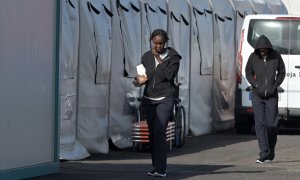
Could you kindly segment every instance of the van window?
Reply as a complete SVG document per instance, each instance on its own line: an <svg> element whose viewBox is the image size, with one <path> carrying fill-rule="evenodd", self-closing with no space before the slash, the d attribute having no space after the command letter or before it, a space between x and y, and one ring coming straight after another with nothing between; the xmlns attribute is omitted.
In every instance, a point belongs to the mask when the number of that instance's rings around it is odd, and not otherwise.
<svg viewBox="0 0 300 180"><path fill-rule="evenodd" d="M291 31L290 52L292 54L300 54L300 21L292 21L291 26Z"/></svg>
<svg viewBox="0 0 300 180"><path fill-rule="evenodd" d="M300 54L300 21L296 21L278 20L277 21L271 20L265 20L258 19L254 20L251 20L250 23L249 27L249 31L247 39L250 45L254 48L255 48L255 46L256 42L261 35L266 35L264 36L268 37L272 44L274 49L278 51L282 54ZM289 37L290 35L291 33L291 37ZM288 40L291 39L291 41Z"/></svg>

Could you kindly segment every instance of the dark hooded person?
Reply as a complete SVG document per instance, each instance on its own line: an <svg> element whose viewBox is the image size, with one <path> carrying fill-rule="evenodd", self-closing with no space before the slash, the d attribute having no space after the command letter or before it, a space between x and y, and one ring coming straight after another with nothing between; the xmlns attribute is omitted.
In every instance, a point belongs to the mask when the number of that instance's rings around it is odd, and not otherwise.
<svg viewBox="0 0 300 180"><path fill-rule="evenodd" d="M260 163L269 162L273 160L275 156L275 148L277 140L277 135L279 119L278 114L278 92L277 88L281 85L285 77L285 65L281 56L273 47L269 39L265 36L261 35L258 39L255 46L255 50L249 57L245 70L246 74L246 78L251 85L253 94L252 97L252 106L254 115L256 136L258 140L259 148L260 150L259 157L256 161L256 163Z"/></svg>
<svg viewBox="0 0 300 180"><path fill-rule="evenodd" d="M145 74L136 75L134 83L137 86L145 85L142 101L142 107L145 109L147 122L149 130L149 136L153 170L147 173L148 175L158 177L166 177L167 159L166 129L166 127L171 117L174 104L174 98L176 97L177 91L174 81L177 75L179 68L181 56L179 55L177 51L170 47L165 47L166 44L169 38L166 32L161 29L157 29L152 32L150 39L152 42L152 49L149 51L143 54L141 62L143 67L145 68Z"/></svg>

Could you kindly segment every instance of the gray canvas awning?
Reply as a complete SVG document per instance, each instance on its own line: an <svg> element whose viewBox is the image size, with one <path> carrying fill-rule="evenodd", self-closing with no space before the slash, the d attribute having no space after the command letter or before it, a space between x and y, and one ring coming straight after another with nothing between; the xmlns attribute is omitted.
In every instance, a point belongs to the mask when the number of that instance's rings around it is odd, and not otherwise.
<svg viewBox="0 0 300 180"><path fill-rule="evenodd" d="M214 62L213 85L213 114L214 126L216 130L222 129L226 129L225 122L229 126L233 126L234 114L235 83L235 49L234 38L235 34L234 25L234 11L233 6L230 0L225 0L221 2L218 0L211 0L214 11Z"/></svg>
<svg viewBox="0 0 300 180"><path fill-rule="evenodd" d="M213 11L209 0L204 0L200 1L196 0L189 0L191 11L191 43L190 48L191 46L190 77L190 89L189 87L190 95L190 117L190 129L192 134L195 135L207 134L213 131L212 124L212 80L213 58Z"/></svg>
<svg viewBox="0 0 300 180"><path fill-rule="evenodd" d="M61 107L60 130L60 159L74 160L86 158L90 155L85 148L78 142L76 138L77 134L76 130L77 126L77 90L78 56L79 34L79 6L77 0L69 0L67 1L61 1L62 17L60 47L61 78L61 83L60 87L61 91Z"/></svg>
<svg viewBox="0 0 300 180"><path fill-rule="evenodd" d="M265 0L271 13L274 14L288 14L288 11L284 4L281 0Z"/></svg>
<svg viewBox="0 0 300 180"><path fill-rule="evenodd" d="M167 4L165 0L141 0L141 4L142 26L142 53L144 53L149 50L151 49L150 39L149 39L152 32L156 29L163 29L167 32Z"/></svg>
<svg viewBox="0 0 300 180"><path fill-rule="evenodd" d="M168 25L169 23L168 30L168 34L170 37L169 45L175 49L182 57L178 74L178 82L181 84L179 92L179 96L181 99L182 104L187 112L186 115L187 120L189 120L189 101L190 97L189 86L190 81L189 77L190 71L190 29L191 28L190 23L190 7L187 1L177 0L168 0ZM186 127L188 131L189 127L189 123L187 123Z"/></svg>
<svg viewBox="0 0 300 180"><path fill-rule="evenodd" d="M101 13L105 13L105 8L106 7L110 7L109 1L104 1L100 4L98 0L79 0L80 8L80 23L79 66L78 71L79 75L78 82L78 115L77 119L78 123L77 128L77 137L79 142L91 153L107 153L109 149L108 144L108 110L109 100L108 96L109 88L109 84L97 84L96 82L97 67L96 63L101 56L98 56L101 51L97 51L101 46L99 42L101 39L98 33L94 33L100 25L100 21L95 21L94 19L98 10ZM105 6L101 6L103 2ZM108 28L106 26L106 33Z"/></svg>
<svg viewBox="0 0 300 180"><path fill-rule="evenodd" d="M271 14L270 10L267 5L265 1L266 0L251 0L253 6L254 12L254 14Z"/></svg>
<svg viewBox="0 0 300 180"><path fill-rule="evenodd" d="M235 12L235 19L236 23L235 28L236 33L235 36L236 42L235 40L236 50L237 50L240 38L241 29L244 21L245 16L250 14L254 14L253 6L252 5L251 0L232 0L234 6Z"/></svg>
<svg viewBox="0 0 300 180"><path fill-rule="evenodd" d="M118 11L120 16L122 32L124 49L125 75L127 77L134 77L136 74L136 66L141 63L141 59L140 59L142 54L141 49L142 38L141 29L141 9L139 0L119 0L118 7Z"/></svg>
<svg viewBox="0 0 300 180"><path fill-rule="evenodd" d="M128 36L122 36L124 33L121 28L120 23L120 17L116 15L112 19L112 48L113 52L112 55L111 78L109 98L109 136L115 145L120 148L124 148L128 147L132 145L130 138L131 127L131 123L136 120L136 114L137 98L139 95L139 88L134 87L132 83L132 78L125 77L124 74L125 69L124 62L125 54L124 43L120 42L126 42L130 43L132 41L126 40L122 40ZM113 14L118 14L118 8L114 5L117 4L117 0L112 0L112 10ZM130 38L134 38L134 32L126 32L131 34ZM126 24L130 19L125 19L127 20L122 23ZM127 44L127 49L129 45L131 44ZM123 16L123 21L125 20ZM131 22L128 22L130 24Z"/></svg>

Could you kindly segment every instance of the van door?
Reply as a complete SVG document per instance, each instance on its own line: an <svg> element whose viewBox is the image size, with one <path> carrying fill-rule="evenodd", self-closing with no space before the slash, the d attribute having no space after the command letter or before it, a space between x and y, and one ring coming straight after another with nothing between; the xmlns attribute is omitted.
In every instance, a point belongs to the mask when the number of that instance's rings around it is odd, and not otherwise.
<svg viewBox="0 0 300 180"><path fill-rule="evenodd" d="M287 72L286 77L288 84L288 90L287 88L288 96L288 107L290 111L290 115L300 115L300 62L300 18L292 18L290 22L290 39L289 43L290 49L290 53L287 68L286 66L286 70Z"/></svg>

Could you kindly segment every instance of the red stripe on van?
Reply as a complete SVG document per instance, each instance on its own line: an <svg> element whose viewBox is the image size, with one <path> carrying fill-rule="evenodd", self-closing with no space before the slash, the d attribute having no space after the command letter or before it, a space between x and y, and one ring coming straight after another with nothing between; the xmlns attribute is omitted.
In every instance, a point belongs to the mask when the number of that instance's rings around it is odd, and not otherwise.
<svg viewBox="0 0 300 180"><path fill-rule="evenodd" d="M244 39L244 28L241 33L240 42L240 46L237 59L238 59L238 66L236 79L237 83L241 84L242 78L242 62L243 64L242 50Z"/></svg>
<svg viewBox="0 0 300 180"><path fill-rule="evenodd" d="M276 20L300 20L300 17L277 17Z"/></svg>
<svg viewBox="0 0 300 180"><path fill-rule="evenodd" d="M253 112L253 110L250 106L250 108L248 108L247 107L246 112L251 113Z"/></svg>

